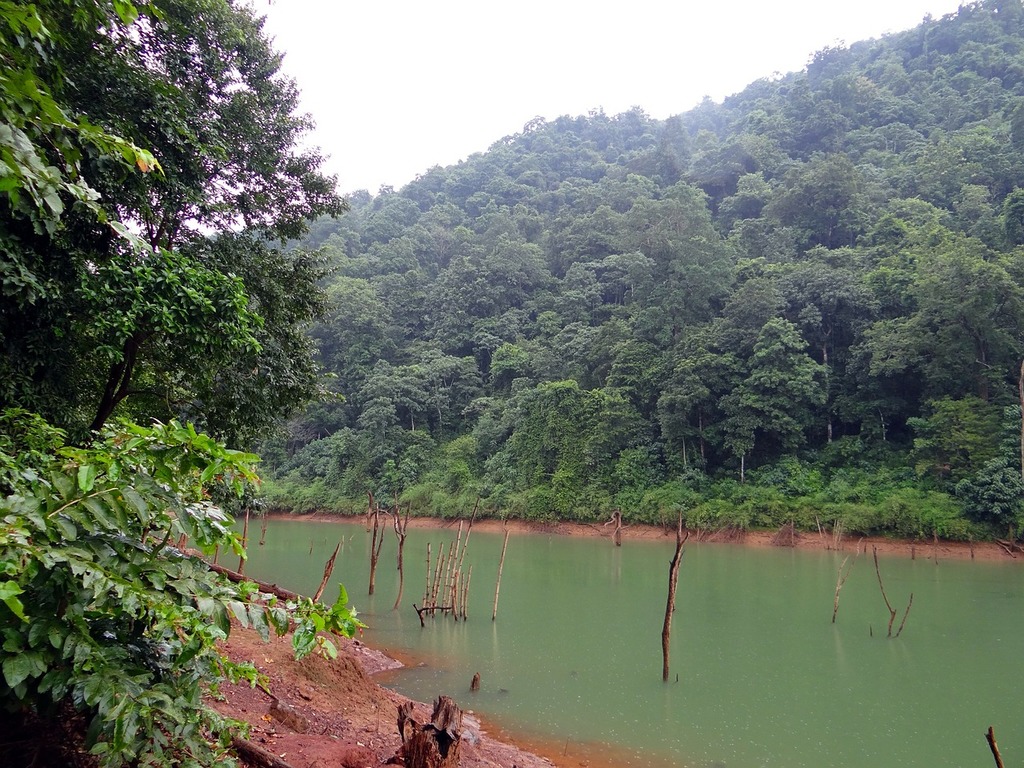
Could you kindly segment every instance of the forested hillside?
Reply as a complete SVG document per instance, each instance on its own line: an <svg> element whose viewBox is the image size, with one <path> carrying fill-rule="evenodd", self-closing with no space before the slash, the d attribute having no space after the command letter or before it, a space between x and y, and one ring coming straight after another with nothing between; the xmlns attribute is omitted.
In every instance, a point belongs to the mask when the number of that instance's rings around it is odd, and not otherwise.
<svg viewBox="0 0 1024 768"><path fill-rule="evenodd" d="M840 525L850 531L965 537L1005 531L1019 519L1022 497L1019 383L1024 345L1024 7L1016 0L985 0L909 31L814 53L804 71L753 83L740 93L661 122L639 110L535 121L456 166L431 169L401 190L354 194L347 215L318 221L302 245L321 246L331 267L328 316L312 331L340 398L314 406L264 447L271 503L296 509L361 509L368 489L428 514L467 514L477 499L490 515L599 520L618 507L628 521L673 520L680 509L692 526Z"/></svg>

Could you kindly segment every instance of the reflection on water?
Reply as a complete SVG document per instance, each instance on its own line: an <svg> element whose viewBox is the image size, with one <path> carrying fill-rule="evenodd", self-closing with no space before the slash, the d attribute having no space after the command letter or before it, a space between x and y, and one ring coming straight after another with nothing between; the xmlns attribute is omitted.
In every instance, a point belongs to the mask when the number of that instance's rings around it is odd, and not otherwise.
<svg viewBox="0 0 1024 768"><path fill-rule="evenodd" d="M1024 754L1024 726L1019 707L1021 639L1024 635L1024 582L1017 564L881 558L887 595L901 617L911 591L915 600L902 637L886 639L887 614L870 557L861 555L842 591L837 624L831 623L836 576L842 554L688 543L682 566L672 636L672 682L662 683L660 637L673 541L628 541L618 550L606 539L580 539L532 534L511 537L504 567L497 622L490 620L502 535L473 531L465 562L474 565L467 622L438 617L421 628L412 604L423 598L428 540L435 551L455 538L456 530L410 530L405 549L405 598L399 611L391 610L397 591L396 538L385 542L373 598L367 596L369 536L359 524L271 520L264 546L252 546L246 572L309 594L318 586L326 558L343 539L333 579L344 582L368 629L367 643L414 655L425 663L390 676L387 684L416 699L429 700L443 693L509 732L532 734L548 754L602 754L599 744L617 744L616 765L652 766L655 760L698 768L928 766L982 765L991 759L983 733L993 724L1004 752ZM470 680L479 671L482 690L470 694Z"/></svg>

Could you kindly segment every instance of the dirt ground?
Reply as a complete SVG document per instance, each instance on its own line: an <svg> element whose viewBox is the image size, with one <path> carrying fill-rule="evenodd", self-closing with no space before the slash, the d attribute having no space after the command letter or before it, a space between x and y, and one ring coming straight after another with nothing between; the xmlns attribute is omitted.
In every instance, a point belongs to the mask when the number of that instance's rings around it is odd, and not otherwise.
<svg viewBox="0 0 1024 768"><path fill-rule="evenodd" d="M224 686L224 699L213 704L220 712L251 724L249 740L296 768L361 768L386 764L403 765L399 751L401 741L397 727L397 707L407 699L375 683L373 675L403 664L357 641L339 640L339 656L333 662L313 655L300 662L293 660L289 638L276 638L266 644L252 632L235 629L226 645L226 652L234 661L251 660L268 679L271 695L245 686ZM466 710L461 765L467 768L610 768L624 762L605 745L565 745L535 741L527 743L487 726ZM852 553L872 551L915 558L1007 560L1014 556L998 543L913 542L876 538L849 538L836 542L831 536L802 533L793 535L764 532L702 535L691 531L689 541L760 547L785 545L800 548L831 548ZM612 526L561 523L543 524L515 521L507 524L514 532L612 537ZM648 526L632 526L622 529L622 539L674 538L674 530ZM306 725L293 721L291 726L270 714L273 696L304 719ZM415 527L457 527L457 522L414 519L410 524ZM432 706L417 702L413 715L419 722L429 721ZM502 530L506 525L497 520L476 521L476 530ZM336 520L334 516L310 516L305 519Z"/></svg>
<svg viewBox="0 0 1024 768"><path fill-rule="evenodd" d="M338 639L339 655L334 661L313 654L299 662L293 659L289 637L275 638L266 644L253 632L235 628L226 644L226 654L234 661L251 660L266 677L271 695L245 685L226 685L222 687L223 700L210 703L223 714L250 724L249 742L272 753L294 768L363 768L388 763L404 765L397 756L401 742L397 726L397 710L407 699L377 684L371 677L374 673L395 667L401 663L358 642ZM549 768L555 763L491 737L471 712L465 713L463 723L462 766L469 768L511 768ZM272 695L301 719L272 716ZM412 716L419 722L429 721L432 707L417 703Z"/></svg>

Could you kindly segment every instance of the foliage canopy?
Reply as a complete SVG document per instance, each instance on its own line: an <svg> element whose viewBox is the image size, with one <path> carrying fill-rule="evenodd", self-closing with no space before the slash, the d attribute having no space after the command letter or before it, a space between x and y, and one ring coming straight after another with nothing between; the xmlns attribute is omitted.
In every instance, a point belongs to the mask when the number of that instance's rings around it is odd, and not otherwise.
<svg viewBox="0 0 1024 768"><path fill-rule="evenodd" d="M1024 9L1019 1L983 0L904 32L820 51L802 71L756 82L719 104L709 101L668 120L653 120L639 109L535 121L456 166L430 169L402 189L352 195L353 210L338 220L316 222L306 243L321 246L339 272L331 291L357 302L315 328L325 366L335 372L346 403L317 407L292 422L288 438L266 444L274 501L286 506L349 509L368 486L387 496L396 491L434 512L467 513L479 492L492 513L603 519L618 506L627 518L659 521L684 504L702 526L844 521L848 530L948 530L952 536L982 535L975 522L1020 522L1021 498L986 462L1020 465L1001 436L1020 430L996 418L1004 407L1018 405L1017 382L1024 350L1024 261L1020 180L1024 175ZM971 478L1001 487L999 507L966 506L956 484ZM888 494L921 525L905 525L884 505ZM448 446L470 437L475 453L455 459Z"/></svg>

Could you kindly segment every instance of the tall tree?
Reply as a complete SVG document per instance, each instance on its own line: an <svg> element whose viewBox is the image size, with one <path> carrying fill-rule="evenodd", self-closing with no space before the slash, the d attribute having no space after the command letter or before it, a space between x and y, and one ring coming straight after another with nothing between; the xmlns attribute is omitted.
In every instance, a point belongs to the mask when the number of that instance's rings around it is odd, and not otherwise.
<svg viewBox="0 0 1024 768"><path fill-rule="evenodd" d="M317 283L323 272L304 256L287 254L273 243L301 236L310 217L342 210L331 180L318 173L319 155L297 148L309 121L296 113L297 91L278 71L279 62L251 9L226 1L166 0L158 5L46 2L36 6L40 28L59 31L43 45L45 60L25 69L34 76L45 72L50 130L36 129L33 146L39 161L67 169L40 206L25 208L29 180L2 190L11 205L0 230L5 246L5 270L26 278L0 312L0 334L7 351L0 372L6 383L0 403L28 405L57 420L79 438L100 426L118 409L156 415L190 414L227 437L242 438L238 402L261 389L263 393L244 416L249 427L267 423L278 407L294 407L315 392L316 371L307 364L309 348L296 333L319 308ZM272 285L282 272L288 276L289 299ZM230 373L240 357L248 368ZM146 146L152 156L129 149Z"/></svg>
<svg viewBox="0 0 1024 768"><path fill-rule="evenodd" d="M805 430L812 422L814 408L825 403L823 367L806 353L806 344L793 324L783 319L774 319L765 324L754 347L754 353L749 362L749 373L746 379L722 400L722 407L726 414L724 425L725 441L744 466L745 456L753 450L759 438L775 449L791 450L802 445L805 439Z"/></svg>

